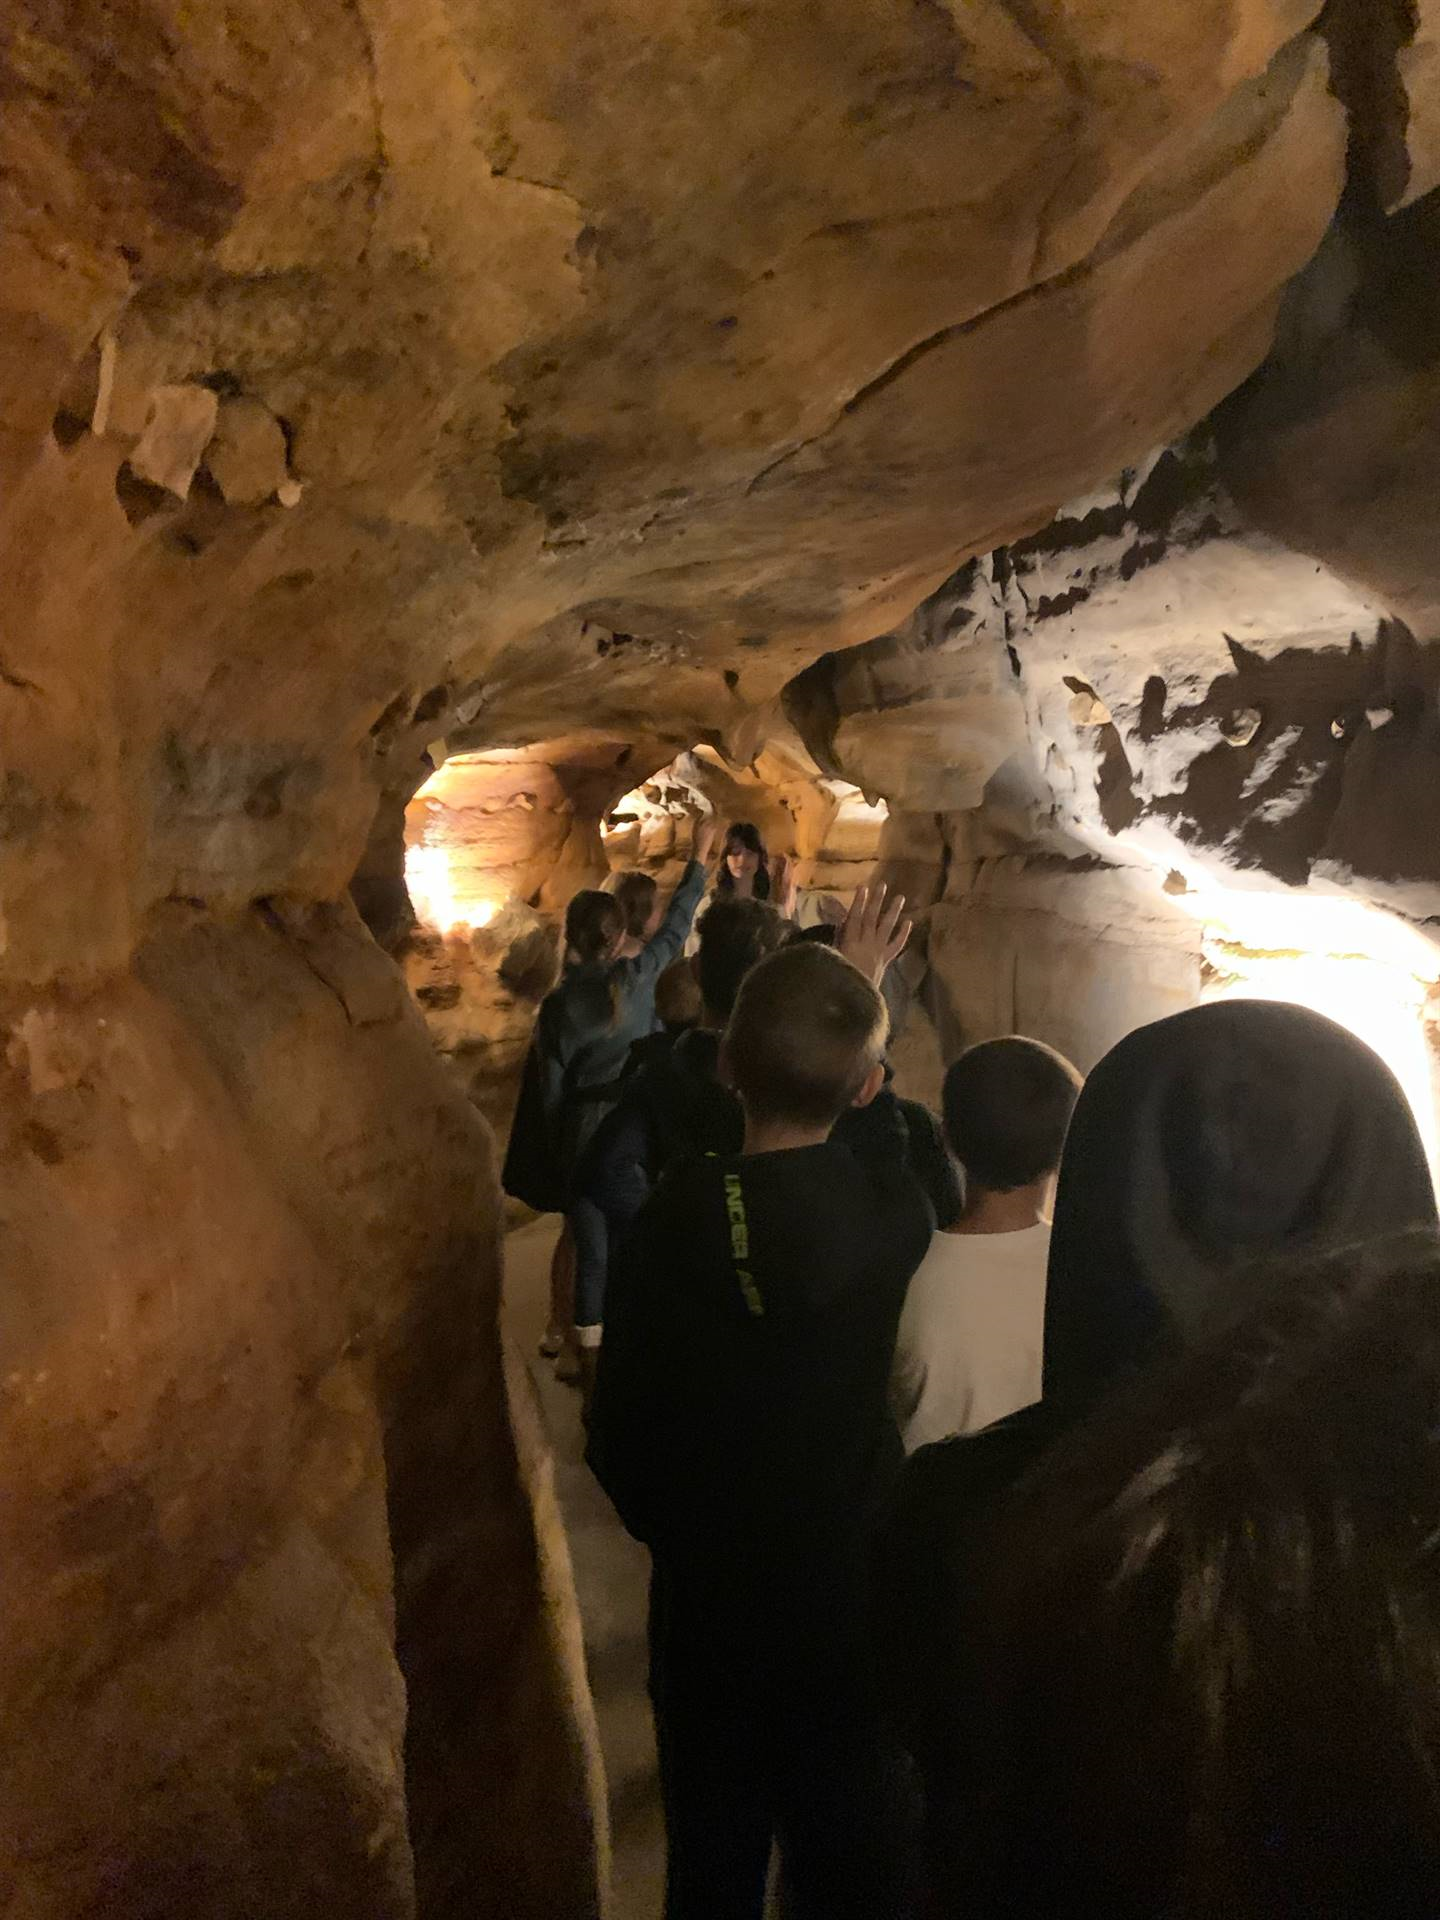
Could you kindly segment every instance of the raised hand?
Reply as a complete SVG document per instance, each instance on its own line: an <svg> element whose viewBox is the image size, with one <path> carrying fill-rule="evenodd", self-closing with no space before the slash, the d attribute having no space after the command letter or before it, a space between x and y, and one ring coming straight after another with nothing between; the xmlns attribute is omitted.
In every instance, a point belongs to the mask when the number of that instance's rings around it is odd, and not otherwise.
<svg viewBox="0 0 1440 1920"><path fill-rule="evenodd" d="M838 950L871 979L878 988L887 969L903 950L912 932L912 921L904 916L905 899L903 895L890 896L884 883L857 890L841 929Z"/></svg>
<svg viewBox="0 0 1440 1920"><path fill-rule="evenodd" d="M776 855L771 864L771 902L784 917L793 919L798 895L798 880L794 863L787 855Z"/></svg>

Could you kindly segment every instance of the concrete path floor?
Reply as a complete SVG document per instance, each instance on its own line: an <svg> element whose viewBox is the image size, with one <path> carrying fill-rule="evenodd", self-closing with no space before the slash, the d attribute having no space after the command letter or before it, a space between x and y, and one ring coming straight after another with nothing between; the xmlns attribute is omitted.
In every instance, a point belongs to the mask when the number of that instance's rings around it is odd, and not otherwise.
<svg viewBox="0 0 1440 1920"><path fill-rule="evenodd" d="M579 1390L560 1385L536 1350L547 1319L549 1263L557 1232L553 1220L542 1220L513 1231L507 1238L504 1319L534 1376L555 1459L555 1483L570 1546L583 1621L585 1647L609 1787L613 1855L611 1920L659 1920L663 1904L664 1854L663 1826L646 1680L646 1620L649 1562L645 1549L628 1537L584 1463Z"/></svg>

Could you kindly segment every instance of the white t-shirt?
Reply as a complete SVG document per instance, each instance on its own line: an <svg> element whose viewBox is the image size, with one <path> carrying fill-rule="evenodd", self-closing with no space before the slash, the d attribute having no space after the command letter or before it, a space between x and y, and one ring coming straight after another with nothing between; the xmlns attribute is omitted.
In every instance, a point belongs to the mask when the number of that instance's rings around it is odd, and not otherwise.
<svg viewBox="0 0 1440 1920"><path fill-rule="evenodd" d="M953 1435L975 1432L1041 1398L1045 1299L1050 1227L1039 1224L1015 1232L983 1234L935 1232L928 1252L911 1280L901 1318L891 1384L891 1403L908 1452Z"/></svg>

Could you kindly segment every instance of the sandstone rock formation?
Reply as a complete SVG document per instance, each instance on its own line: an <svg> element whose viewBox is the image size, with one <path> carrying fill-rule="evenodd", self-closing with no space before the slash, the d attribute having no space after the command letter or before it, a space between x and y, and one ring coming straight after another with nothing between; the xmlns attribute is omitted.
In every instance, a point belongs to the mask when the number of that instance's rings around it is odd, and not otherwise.
<svg viewBox="0 0 1440 1920"><path fill-rule="evenodd" d="M992 0L776 7L606 0L238 0L218 14L157 0L127 10L17 0L0 45L0 570L0 925L9 1352L0 1380L5 1459L0 1887L27 1918L256 1914L576 1916L599 1911L603 1826L560 1543L496 1330L498 1202L488 1134L346 901L349 885L389 945L407 937L401 826L434 744L570 766L570 742L605 743L583 831L524 859L548 910L593 858L605 808L697 745L739 771L790 745L778 699L823 772L891 803L885 858L931 901L929 994L957 1031L1052 1014L1022 970L1046 939L1094 985L1088 1046L1146 971L1161 1006L1195 986L1157 878L1175 859L1215 874L1359 887L1412 913L1433 911L1435 333L1427 288L1439 115L1433 6L1392 0ZM1185 434L1254 375L1213 424L1220 455ZM1086 941L1124 926L1103 966Z"/></svg>

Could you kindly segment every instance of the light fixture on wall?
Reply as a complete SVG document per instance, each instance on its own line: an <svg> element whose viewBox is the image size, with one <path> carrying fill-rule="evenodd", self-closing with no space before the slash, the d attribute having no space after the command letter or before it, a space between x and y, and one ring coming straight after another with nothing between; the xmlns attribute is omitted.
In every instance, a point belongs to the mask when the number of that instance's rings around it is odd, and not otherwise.
<svg viewBox="0 0 1440 1920"><path fill-rule="evenodd" d="M501 905L491 897L462 895L454 886L449 854L444 847L418 844L406 847L404 862L406 886L415 913L421 923L443 933L486 926L495 918Z"/></svg>

